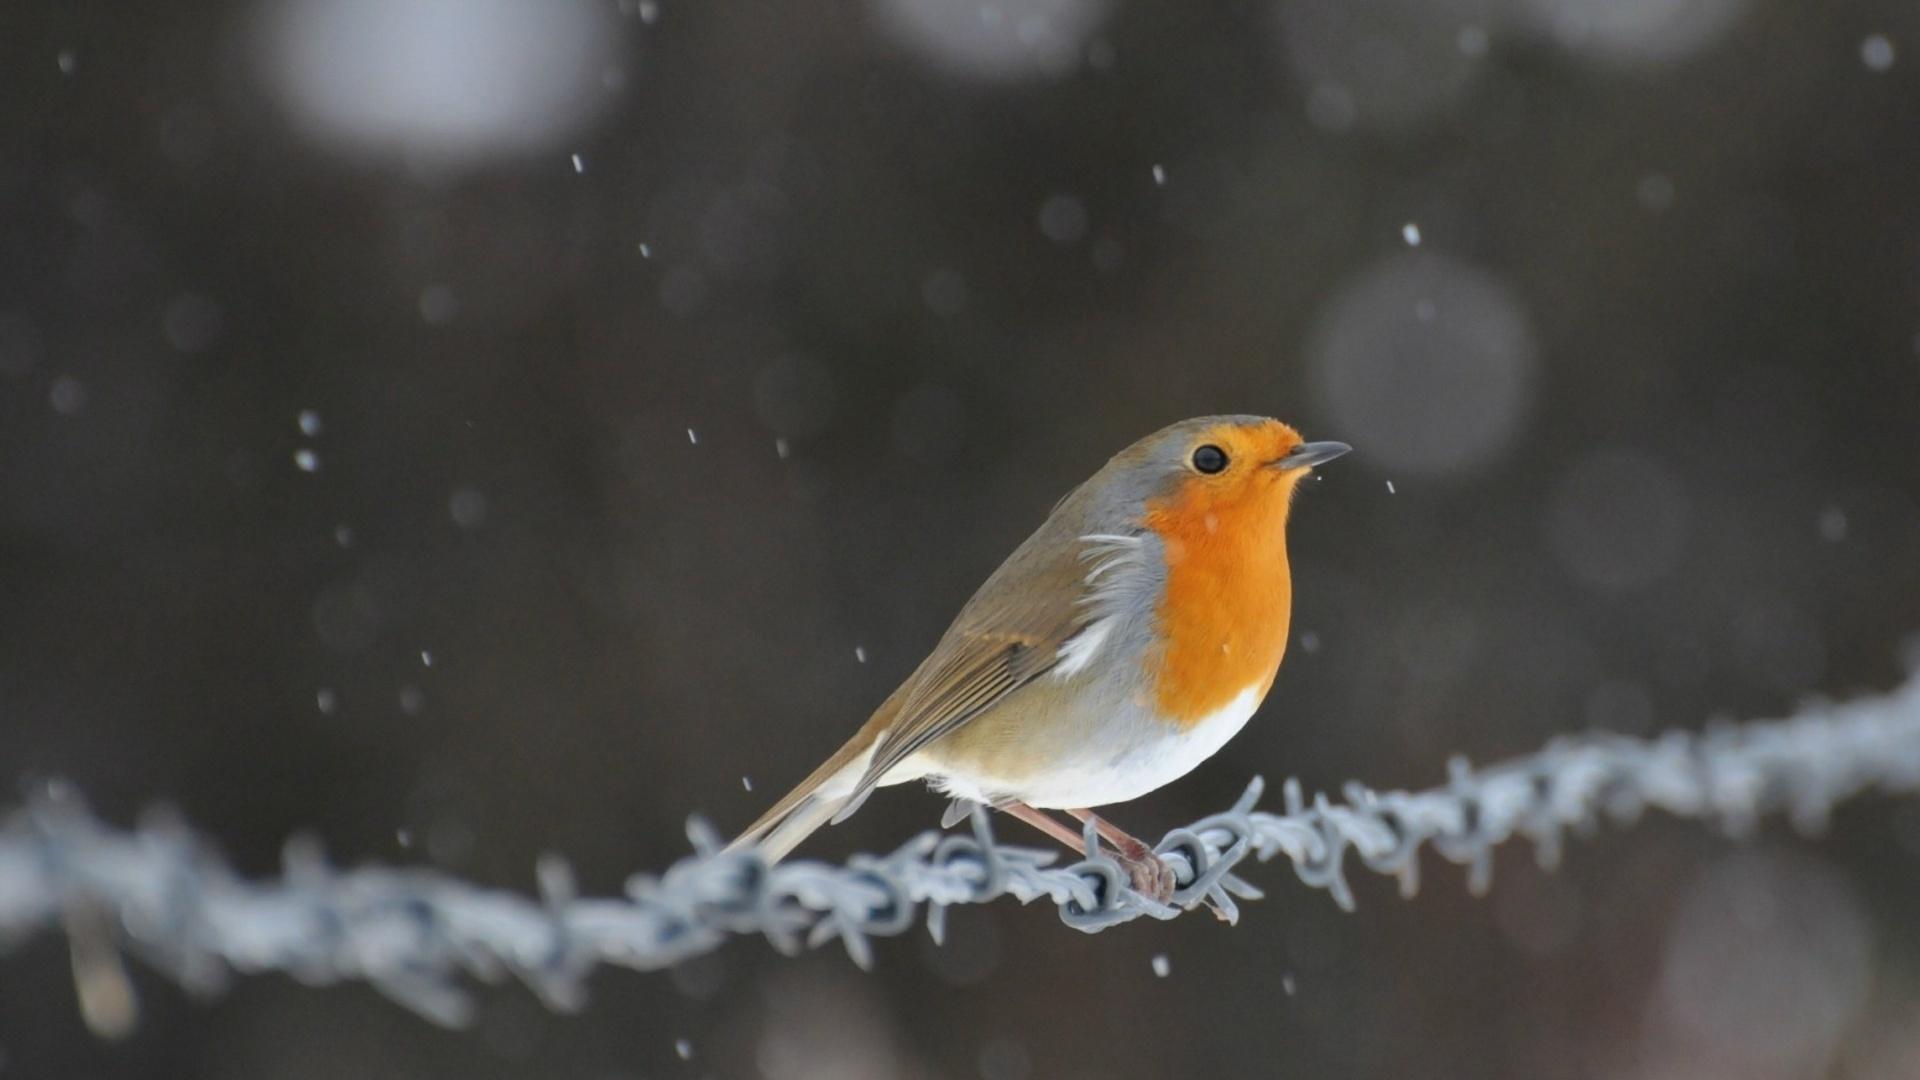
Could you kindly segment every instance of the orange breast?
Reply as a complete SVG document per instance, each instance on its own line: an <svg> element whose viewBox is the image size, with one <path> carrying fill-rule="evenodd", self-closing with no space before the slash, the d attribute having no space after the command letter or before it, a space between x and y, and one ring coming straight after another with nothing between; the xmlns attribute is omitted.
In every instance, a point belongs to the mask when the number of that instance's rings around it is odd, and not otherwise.
<svg viewBox="0 0 1920 1080"><path fill-rule="evenodd" d="M1166 590L1157 611L1162 647L1146 661L1153 669L1151 683L1160 715L1183 728L1191 727L1255 685L1263 698L1277 673L1289 633L1291 586L1284 532L1292 485L1276 480L1224 494L1193 483L1166 499L1149 504L1146 523L1164 542L1167 566Z"/></svg>

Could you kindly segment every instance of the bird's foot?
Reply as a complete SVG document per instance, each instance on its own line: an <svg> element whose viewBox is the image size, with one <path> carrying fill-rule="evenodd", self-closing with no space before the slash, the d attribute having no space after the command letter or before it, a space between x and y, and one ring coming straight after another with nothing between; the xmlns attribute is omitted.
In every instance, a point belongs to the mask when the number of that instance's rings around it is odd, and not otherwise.
<svg viewBox="0 0 1920 1080"><path fill-rule="evenodd" d="M1134 852L1122 849L1114 851L1114 857L1128 873L1133 889L1158 903L1164 904L1170 901L1178 884L1173 869L1155 853L1142 844Z"/></svg>
<svg viewBox="0 0 1920 1080"><path fill-rule="evenodd" d="M1096 833L1110 845L1111 854L1129 874L1133 889L1162 905L1169 902L1177 886L1177 878L1172 868L1145 843L1088 810L1068 811L1085 824L1091 824Z"/></svg>
<svg viewBox="0 0 1920 1080"><path fill-rule="evenodd" d="M1174 870L1146 844L1087 810L1069 810L1069 814L1089 825L1105 845L1104 851L1126 870L1132 889L1158 903L1169 903L1178 885ZM1084 834L1078 834L1044 813L1019 801L996 804L996 808L1030 824L1075 850L1083 850Z"/></svg>

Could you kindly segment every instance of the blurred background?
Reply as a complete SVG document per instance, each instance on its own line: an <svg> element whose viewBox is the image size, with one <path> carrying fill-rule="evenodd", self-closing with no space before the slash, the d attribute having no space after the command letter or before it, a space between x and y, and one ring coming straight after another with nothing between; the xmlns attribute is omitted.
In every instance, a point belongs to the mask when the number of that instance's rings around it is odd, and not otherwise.
<svg viewBox="0 0 1920 1080"><path fill-rule="evenodd" d="M1115 1L262 0L253 4L6 4L0 28L0 768L13 778L69 776L114 820L173 802L251 873L274 873L285 836L311 830L342 860L422 865L525 890L540 852L565 854L594 892L684 855L688 813L736 829L837 744L920 658L971 590L1070 487L1134 437L1188 414L1263 412L1359 448L1305 491L1295 519L1296 635L1278 687L1244 735L1185 781L1115 815L1146 836L1230 803L1251 776L1427 786L1455 751L1486 762L1583 728L1646 733L1894 686L1920 603L1920 9L1903 0L1273 0L1167 4ZM0 959L0 1075L40 1077L1107 1077L1111 1076L1898 1077L1920 1076L1920 808L1867 800L1816 842L1775 830L1744 847L1659 819L1579 843L1554 875L1509 850L1484 901L1441 864L1412 903L1369 879L1351 916L1272 866L1238 930L1198 917L1085 937L1013 904L954 912L951 943L884 941L872 975L831 951L791 961L750 940L668 974L602 973L583 1015L551 1016L518 987L490 990L473 1031L437 1030L359 986L315 990L264 977L202 1002L141 971L143 1026L123 1043L95 1040L76 1017L63 942L42 937ZM893 844L937 820L939 800L895 788L806 849L825 858Z"/></svg>

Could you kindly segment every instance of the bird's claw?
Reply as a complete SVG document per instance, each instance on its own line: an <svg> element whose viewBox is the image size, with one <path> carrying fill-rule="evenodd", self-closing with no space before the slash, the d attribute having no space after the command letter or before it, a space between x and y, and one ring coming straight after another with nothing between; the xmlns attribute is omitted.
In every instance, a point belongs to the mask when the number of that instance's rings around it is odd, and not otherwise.
<svg viewBox="0 0 1920 1080"><path fill-rule="evenodd" d="M1172 868L1157 854L1143 846L1137 851L1118 850L1113 853L1115 858L1128 873L1133 889L1157 903L1165 904L1170 901L1177 885L1176 876Z"/></svg>

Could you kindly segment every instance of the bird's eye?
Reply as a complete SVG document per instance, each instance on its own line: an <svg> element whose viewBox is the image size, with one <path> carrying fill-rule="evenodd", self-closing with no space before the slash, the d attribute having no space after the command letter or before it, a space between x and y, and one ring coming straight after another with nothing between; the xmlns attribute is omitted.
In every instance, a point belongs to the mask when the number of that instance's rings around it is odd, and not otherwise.
<svg viewBox="0 0 1920 1080"><path fill-rule="evenodd" d="M1228 455L1218 445L1206 444L1195 450L1191 460L1195 469L1204 474L1216 474L1224 470L1229 462Z"/></svg>

